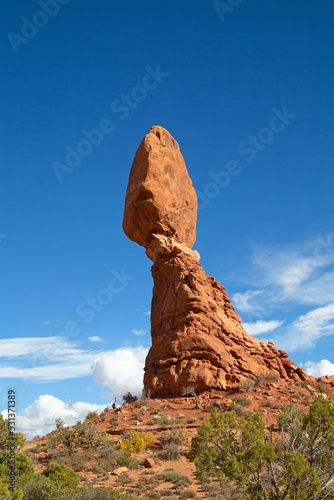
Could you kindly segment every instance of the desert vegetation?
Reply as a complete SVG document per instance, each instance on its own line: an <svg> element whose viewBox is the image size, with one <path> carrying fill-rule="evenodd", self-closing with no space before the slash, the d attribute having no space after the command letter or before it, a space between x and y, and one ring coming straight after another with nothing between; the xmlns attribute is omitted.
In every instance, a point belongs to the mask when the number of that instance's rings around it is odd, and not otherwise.
<svg viewBox="0 0 334 500"><path fill-rule="evenodd" d="M100 414L90 411L84 420L69 428L60 417L55 420L55 429L43 438L36 437L33 443L25 443L25 437L21 432L16 435L17 452L16 457L17 480L15 493L8 490L9 457L6 448L8 430L6 420L0 418L0 498L7 500L59 500L97 500L142 498L171 500L193 498L281 500L285 499L312 500L334 499L334 406L331 391L319 384L294 383L272 388L272 377L251 377L250 383L243 381L232 390L218 395L197 394L199 409L193 394L188 393L173 399L153 399L146 392L137 398L126 392L123 406L116 408L108 407Z"/></svg>
<svg viewBox="0 0 334 500"><path fill-rule="evenodd" d="M311 405L308 413L302 411L293 404L286 406L277 418L278 430L275 436L271 426L268 433L262 413L254 412L245 417L238 416L234 410L218 413L217 408L213 408L209 420L204 420L192 445L190 456L195 462L199 479L206 484L215 477L223 485L230 488L230 499L235 495L244 495L238 498L283 500L284 499L312 500L334 499L334 404L320 396Z"/></svg>
<svg viewBox="0 0 334 500"><path fill-rule="evenodd" d="M60 419L56 419L56 430L50 433L45 445L37 445L35 449L30 450L29 455L21 452L16 453L16 481L15 490L11 492L9 480L9 472L12 465L10 454L6 449L6 444L10 437L15 439L17 450L25 444L25 435L17 432L13 437L9 435L8 422L0 415L0 500L47 500L51 499L60 500L119 500L131 498L130 496L123 495L117 490L102 488L96 489L90 484L80 485L80 479L77 472L85 469L88 460L99 449L102 463L107 462L110 468L115 467L120 462L127 462L127 451L113 449L103 433L99 433L93 425L97 418L98 414L89 414L83 423L79 423L72 428L65 427L64 422ZM34 464L31 457L33 451L37 453L54 453L54 461L50 462L44 472L35 473ZM102 467L100 471L106 472Z"/></svg>

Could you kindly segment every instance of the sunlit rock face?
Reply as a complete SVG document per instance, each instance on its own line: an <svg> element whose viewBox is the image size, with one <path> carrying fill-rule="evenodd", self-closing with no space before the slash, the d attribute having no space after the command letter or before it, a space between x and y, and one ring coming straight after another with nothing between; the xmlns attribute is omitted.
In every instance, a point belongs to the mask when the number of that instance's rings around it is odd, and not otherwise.
<svg viewBox="0 0 334 500"><path fill-rule="evenodd" d="M151 316L152 346L146 358L144 380L144 387L155 396L180 396L182 388L188 385L194 385L198 392L224 390L235 386L244 379L250 379L259 374L267 375L274 370L281 379L305 380L310 378L288 358L288 353L277 349L273 343L260 341L246 333L226 291L213 277L207 276L199 262L200 256L192 247L196 238L197 197L177 142L164 128L155 125L143 139L134 157L126 193L123 229L130 239L145 247L147 256L153 261L152 272L154 283Z"/></svg>
<svg viewBox="0 0 334 500"><path fill-rule="evenodd" d="M161 127L154 126L142 141L135 155L130 173L126 194L123 227L125 233L130 239L147 248L151 242L153 233L173 237L176 241L186 244L190 249L193 245L196 237L197 198L178 144L169 133Z"/></svg>

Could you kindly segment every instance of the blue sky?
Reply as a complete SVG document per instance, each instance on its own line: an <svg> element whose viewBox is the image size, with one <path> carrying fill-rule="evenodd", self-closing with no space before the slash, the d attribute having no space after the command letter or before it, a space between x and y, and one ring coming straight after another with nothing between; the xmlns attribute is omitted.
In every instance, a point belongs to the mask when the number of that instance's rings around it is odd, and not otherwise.
<svg viewBox="0 0 334 500"><path fill-rule="evenodd" d="M329 2L279 0L250 2L246 0L179 2L92 2L73 0L31 1L13 0L4 10L0 20L1 48L1 162L0 275L1 279L0 350L1 410L5 411L7 389L16 388L20 428L31 437L49 431L59 413L70 425L91 409L101 409L126 391L140 392L143 364L150 341L151 264L142 248L130 241L122 231L124 199L131 163L140 141L153 125L163 125L178 141L199 198L196 248L205 271L225 286L248 332L288 350L291 358L314 375L334 374L334 350L333 105L333 3Z"/></svg>

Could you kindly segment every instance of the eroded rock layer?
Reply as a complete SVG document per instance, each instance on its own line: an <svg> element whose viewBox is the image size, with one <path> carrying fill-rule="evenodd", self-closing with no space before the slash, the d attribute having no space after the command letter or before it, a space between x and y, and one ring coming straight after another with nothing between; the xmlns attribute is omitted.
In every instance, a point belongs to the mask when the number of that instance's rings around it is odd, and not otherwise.
<svg viewBox="0 0 334 500"><path fill-rule="evenodd" d="M281 379L305 380L309 378L304 371L289 360L286 352L277 349L273 343L260 341L246 333L226 291L214 278L206 275L198 260L198 254L186 253L170 239L161 246L161 252L155 249L155 260L152 270L154 283L151 318L152 346L146 359L144 381L144 386L156 395L171 395L180 394L182 388L188 385L194 385L198 391L227 389L236 385L244 379L252 379L258 374L269 375L275 372Z"/></svg>
<svg viewBox="0 0 334 500"><path fill-rule="evenodd" d="M152 272L154 282L151 317L152 346L146 359L144 381L144 387L156 396L179 395L184 387L194 385L198 392L222 390L235 386L244 379L251 379L260 374L267 375L274 373L282 379L309 380L308 375L290 360L287 353L277 349L273 343L260 341L246 333L224 288L213 278L206 275L199 262L199 254L191 249L196 239L196 226L197 204L196 194L177 143L167 131L160 127L153 127L141 143L136 153L131 170L126 195L123 228L128 237L144 247L149 258L153 261Z"/></svg>

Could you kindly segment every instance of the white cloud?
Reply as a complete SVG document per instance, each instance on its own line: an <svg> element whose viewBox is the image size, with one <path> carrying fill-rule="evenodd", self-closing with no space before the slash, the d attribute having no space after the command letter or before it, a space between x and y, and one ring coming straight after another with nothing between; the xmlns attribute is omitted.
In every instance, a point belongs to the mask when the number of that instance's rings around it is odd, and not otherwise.
<svg viewBox="0 0 334 500"><path fill-rule="evenodd" d="M284 309L284 304L295 303L305 305L314 305L323 306L334 301L334 271L328 267L334 263L334 233L321 237L313 238L297 244L284 245L273 247L261 247L255 246L252 258L253 267L247 280L254 287L242 293L238 293L233 296L233 301L238 309L244 313L251 313L258 316L269 315L276 309Z"/></svg>
<svg viewBox="0 0 334 500"><path fill-rule="evenodd" d="M91 364L99 353L99 350L95 351L83 350L78 348L78 342L70 341L62 337L32 337L28 338L17 338L0 340L0 378L21 378L28 382L46 382L87 376L91 375Z"/></svg>
<svg viewBox="0 0 334 500"><path fill-rule="evenodd" d="M30 368L20 368L13 366L5 366L0 367L0 378L13 378L24 379L25 383L34 382L40 383L47 382L51 382L70 379L73 378L79 378L91 375L91 362L95 359L95 355L87 356L85 355L81 361L76 357L68 357L66 362L39 366L34 366Z"/></svg>
<svg viewBox="0 0 334 500"><path fill-rule="evenodd" d="M259 320L254 323L243 323L243 326L247 333L251 335L255 336L275 330L281 326L284 322L284 321L273 320L267 321L263 321Z"/></svg>
<svg viewBox="0 0 334 500"><path fill-rule="evenodd" d="M142 314L148 315L151 315L151 311L146 311Z"/></svg>
<svg viewBox="0 0 334 500"><path fill-rule="evenodd" d="M100 351L93 351L83 350L78 348L78 342L70 341L62 337L30 337L24 338L5 339L0 340L0 378L22 378L26 382L47 382L87 376L91 375L91 365L94 360Z"/></svg>
<svg viewBox="0 0 334 500"><path fill-rule="evenodd" d="M310 361L306 362L305 365L305 370L308 374L313 376L317 378L320 377L328 375L334 375L334 364L329 361L329 360L324 359L319 362L318 363Z"/></svg>
<svg viewBox="0 0 334 500"><path fill-rule="evenodd" d="M123 394L128 391L134 394L138 395L142 389L143 385L143 370L146 356L148 350L142 347L135 348L122 348L104 353L98 359L93 362L92 367L93 377L96 382L112 390L114 398L120 399Z"/></svg>
<svg viewBox="0 0 334 500"><path fill-rule="evenodd" d="M60 418L64 421L66 425L72 426L79 420L83 420L89 411L95 411L102 412L107 405L101 405L82 402L73 403L71 402L65 402L49 394L39 396L31 405L21 411L17 416L17 430L25 433L30 440L37 435L42 436L51 431L55 428L55 419ZM4 418L7 418L7 410L2 412Z"/></svg>
<svg viewBox="0 0 334 500"><path fill-rule="evenodd" d="M100 337L98 336L91 336L93 337L88 337L88 340L93 343L95 342L100 343L105 341Z"/></svg>
<svg viewBox="0 0 334 500"><path fill-rule="evenodd" d="M258 335L265 332L270 319L277 309L291 315L295 306L309 306L311 310L274 334L271 339L284 349L291 351L313 348L317 340L325 336L334 335L334 318L333 314L334 294L334 233L323 236L314 237L297 243L267 247L254 246L251 260L253 265L242 273L242 281L252 285L246 291L234 294L232 300L238 312L249 315L248 322L244 325L249 334Z"/></svg>
<svg viewBox="0 0 334 500"><path fill-rule="evenodd" d="M45 356L52 354L69 354L75 352L75 349L78 343L66 340L65 338L57 336L51 337L34 337L22 338L0 339L0 357L16 358L19 356L29 356L37 354Z"/></svg>
<svg viewBox="0 0 334 500"><path fill-rule="evenodd" d="M285 333L282 337L278 337L275 341L285 349L292 352L298 349L306 349L314 347L315 341L323 337L333 335L334 333L334 304L329 304L329 305L312 310L296 319L292 324L288 326Z"/></svg>
<svg viewBox="0 0 334 500"><path fill-rule="evenodd" d="M232 300L235 307L239 309L241 311L247 313L253 313L257 311L258 307L254 302L252 303L257 296L262 293L260 290L247 290L246 292L242 293L237 293L232 296Z"/></svg>
<svg viewBox="0 0 334 500"><path fill-rule="evenodd" d="M132 329L132 333L139 336L142 336L147 334L147 330L143 329L138 330L136 329Z"/></svg>
<svg viewBox="0 0 334 500"><path fill-rule="evenodd" d="M148 350L141 347L134 348L126 347L111 351L93 350L84 350L77 348L79 344L60 337L47 337L45 338L27 338L7 339L0 341L0 378L22 378L25 383L34 382L43 383L81 377L93 376L94 380L113 391L113 397L119 397L127 391L138 394L142 388L144 362Z"/></svg>
<svg viewBox="0 0 334 500"><path fill-rule="evenodd" d="M323 305L329 302L334 302L334 272L327 272L318 278L304 284L298 291L298 298L299 302L306 305L311 304L319 305Z"/></svg>

